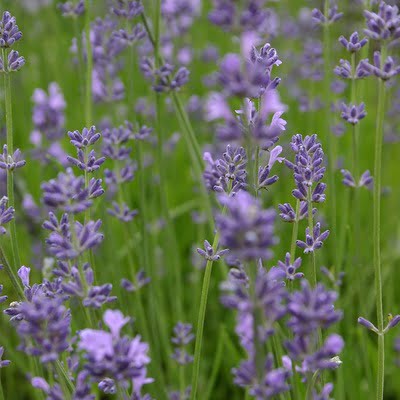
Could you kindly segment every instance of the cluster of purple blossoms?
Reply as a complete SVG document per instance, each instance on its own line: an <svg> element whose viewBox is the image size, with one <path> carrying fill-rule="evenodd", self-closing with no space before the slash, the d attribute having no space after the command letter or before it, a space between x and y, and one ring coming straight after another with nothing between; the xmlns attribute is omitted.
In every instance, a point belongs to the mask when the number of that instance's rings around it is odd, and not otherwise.
<svg viewBox="0 0 400 400"><path fill-rule="evenodd" d="M214 251L213 247L206 239L204 242L204 249L200 248L197 248L197 253L204 258L207 262L210 261L212 262L220 260L225 254L229 252L229 250L225 249Z"/></svg>
<svg viewBox="0 0 400 400"><path fill-rule="evenodd" d="M214 24L220 27L225 31L233 32L238 34L242 32L244 33L251 32L270 35L276 35L277 27L278 24L276 15L273 9L265 7L266 0L247 0L240 3L236 3L229 0L213 0L213 8L209 14L209 20Z"/></svg>
<svg viewBox="0 0 400 400"><path fill-rule="evenodd" d="M280 82L280 78L271 78L273 66L279 66L281 62L278 57L276 50L267 43L259 50L253 46L250 51L250 54L245 54L245 60L239 54L228 54L221 60L218 75L218 83L222 86L225 96L236 96L240 98L257 98L267 91L276 89Z"/></svg>
<svg viewBox="0 0 400 400"><path fill-rule="evenodd" d="M201 0L164 0L161 5L162 14L168 33L176 37L181 36L188 32L193 23L195 19L198 15L200 10L201 4Z"/></svg>
<svg viewBox="0 0 400 400"><path fill-rule="evenodd" d="M252 296L247 285L247 276L243 271L232 269L227 287L231 291L222 297L222 303L227 307L237 310L236 332L241 344L248 354L248 359L241 362L238 368L233 369L234 381L238 386L249 388L249 393L257 399L269 399L276 395L289 390L288 380L292 374L292 367L290 359L284 355L282 359L283 367L275 368L272 354L260 354L260 347L256 343L261 344L261 350L267 341L275 333L275 324L286 315L287 309L286 305L287 293L282 281L275 279L274 272L268 272L261 267L258 270L254 284L254 295Z"/></svg>
<svg viewBox="0 0 400 400"><path fill-rule="evenodd" d="M64 135L65 112L66 104L63 94L58 84L54 82L48 86L48 94L42 89L35 89L32 98L34 105L32 115L32 119L34 128L30 135L30 141L35 146L36 158L42 162L46 162L49 156L59 160L65 159L66 155L64 154L59 141Z"/></svg>
<svg viewBox="0 0 400 400"><path fill-rule="evenodd" d="M341 172L343 176L343 178L342 183L347 186L350 187L356 188L365 187L370 190L372 189L373 185L373 178L371 175L369 170L366 170L361 176L358 182L357 183L353 176L348 170L342 169Z"/></svg>
<svg viewBox="0 0 400 400"><path fill-rule="evenodd" d="M102 242L104 237L102 233L99 232L101 225L101 220L92 221L82 224L76 220L71 227L68 214L63 214L59 221L53 213L49 213L49 219L43 223L43 228L51 232L46 241L50 253L60 260L73 260L77 258L85 252L96 247Z"/></svg>
<svg viewBox="0 0 400 400"><path fill-rule="evenodd" d="M88 187L85 187L85 180L83 176L76 177L73 172L69 167L65 172L60 172L56 178L42 184L41 187L43 194L42 199L44 204L54 209L60 210L64 212L76 214L83 212L92 206L94 199L100 196L104 193L104 189L101 186L101 179L92 178L89 182Z"/></svg>
<svg viewBox="0 0 400 400"><path fill-rule="evenodd" d="M40 360L45 363L54 361L58 359L60 354L66 351L70 348L71 319L70 311L63 304L64 298L51 290L46 283L30 286L29 277L30 269L24 266L19 269L18 274L24 287L26 300L12 303L5 313L11 317L11 321L16 324L16 329L21 340L19 349L30 355L40 357Z"/></svg>
<svg viewBox="0 0 400 400"><path fill-rule="evenodd" d="M310 379L314 374L318 374L327 369L336 369L341 363L337 356L341 351L344 345L343 339L338 334L332 334L327 337L323 343L318 339L320 329L326 329L341 319L342 315L341 311L336 311L333 304L337 298L337 294L332 291L326 291L322 285L318 284L315 288L311 288L307 280L301 281L301 290L293 293L289 298L287 306L290 317L288 325L294 334L294 338L286 343L286 347L292 360L297 362L296 371L303 375L306 380Z"/></svg>
<svg viewBox="0 0 400 400"><path fill-rule="evenodd" d="M109 159L113 161L114 165L113 169L105 169L105 180L108 186L108 190L112 194L119 190L122 191L122 185L129 183L134 179L134 173L136 169L136 165L132 161L130 156L131 152L131 148L128 143L133 139L147 140L152 132L152 128L142 127L139 128L139 133L134 134L133 125L127 122L125 124L115 128L108 127L103 130L103 140L102 153ZM137 210L131 210L126 203L113 202L113 207L107 210L109 214L124 222L129 222L138 214Z"/></svg>
<svg viewBox="0 0 400 400"><path fill-rule="evenodd" d="M343 17L343 13L342 12L338 12L338 6L336 5L330 5L326 16L321 10L317 9L316 8L312 10L312 17L315 24L320 25L328 25L333 23L336 22Z"/></svg>
<svg viewBox="0 0 400 400"><path fill-rule="evenodd" d="M143 11L143 6L141 1L123 0L114 0L111 10L118 17L130 20L140 15Z"/></svg>
<svg viewBox="0 0 400 400"><path fill-rule="evenodd" d="M85 12L85 7L84 0L78 0L75 2L71 1L67 1L58 5L58 7L62 15L62 16L67 17L77 18Z"/></svg>
<svg viewBox="0 0 400 400"><path fill-rule="evenodd" d="M247 162L245 149L241 147L237 148L228 145L225 151L220 159L214 160L209 152L205 152L203 157L206 162L206 168L203 175L204 181L207 189L221 193L225 193L229 195L233 195L246 186L246 164Z"/></svg>
<svg viewBox="0 0 400 400"><path fill-rule="evenodd" d="M296 155L294 163L285 159L285 164L293 171L296 187L292 193L299 203L297 214L291 205L287 203L279 206L283 220L291 222L304 218L304 216L311 212L313 217L315 212L312 206L315 203L320 203L325 201L325 194L326 184L321 182L325 173L324 160L324 155L321 144L317 141L317 135L307 136L304 138L300 135L294 135L291 142L291 146ZM322 246L323 242L329 235L329 231L320 232L320 225L318 222L313 229L311 226L306 229L306 242L298 240L296 244L306 252L312 252Z"/></svg>
<svg viewBox="0 0 400 400"><path fill-rule="evenodd" d="M152 59L146 57L141 60L140 64L140 68L144 76L152 83L152 87L154 91L159 92L164 92L177 91L187 84L189 80L189 70L185 67L180 67L176 70L174 66L167 63L162 65L157 69Z"/></svg>
<svg viewBox="0 0 400 400"><path fill-rule="evenodd" d="M193 357L187 352L186 347L193 341L195 336L192 332L192 325L187 323L178 322L173 329L174 335L171 340L175 347L172 357L179 365L183 366L189 364L193 362Z"/></svg>
<svg viewBox="0 0 400 400"><path fill-rule="evenodd" d="M88 263L85 263L82 268L83 274L81 274L77 266L73 265L71 268L68 262L63 261L59 261L56 268L52 271L54 276L62 279L61 283L61 287L64 294L73 297L81 298L83 306L98 309L103 305L114 301L118 298L111 296L112 284L109 283L98 286L94 284L94 274L93 270Z"/></svg>
<svg viewBox="0 0 400 400"><path fill-rule="evenodd" d="M14 50L7 51L18 41L22 38L22 34L18 27L16 23L16 19L7 11L5 11L2 16L0 23L0 48L4 50L0 56L0 72L8 73L18 71L25 63L25 58L19 55L18 51Z"/></svg>
<svg viewBox="0 0 400 400"><path fill-rule="evenodd" d="M132 339L127 336L121 336L121 329L129 322L129 318L124 317L120 311L116 310L107 310L104 314L103 320L105 325L109 328L110 332L103 330L85 329L79 332L78 348L83 351L85 360L84 369L90 376L94 380L99 383L99 389L107 393L116 393L116 386L128 388L131 382L133 391L137 396L140 396L143 385L154 381L147 377L147 365L150 361L148 354L148 344L141 341L141 337L137 336Z"/></svg>
<svg viewBox="0 0 400 400"><path fill-rule="evenodd" d="M377 13L367 10L364 11L364 15L366 19L367 28L363 31L368 37L374 40L392 42L397 41L400 37L400 16L398 7L387 4L384 1L380 1L379 8Z"/></svg>
<svg viewBox="0 0 400 400"><path fill-rule="evenodd" d="M128 292L135 292L139 290L151 282L151 278L149 278L146 274L144 270L139 270L135 276L135 282L132 282L124 277L121 281L121 287L127 291Z"/></svg>
<svg viewBox="0 0 400 400"><path fill-rule="evenodd" d="M20 168L25 166L26 165L26 161L22 159L22 155L20 150L16 149L13 154L9 154L7 145L5 143L3 146L3 151L0 155L0 169L6 170L9 171L13 171Z"/></svg>
<svg viewBox="0 0 400 400"><path fill-rule="evenodd" d="M242 262L261 259L268 260L273 256L270 247L275 244L277 240L274 234L274 228L275 212L271 209L263 210L259 201L250 194L242 190L232 197L225 195L221 195L220 202L228 211L227 216L221 213L216 216L216 224L221 236L220 243L222 247L230 249L230 255Z"/></svg>
<svg viewBox="0 0 400 400"><path fill-rule="evenodd" d="M89 151L89 147L93 146L101 137L100 133L96 132L96 128L93 126L89 128L83 128L82 132L77 131L67 132L71 142L77 150L77 157L75 158L67 155L67 160L73 165L79 168L79 169L88 173L91 173L99 169L106 159L105 157L97 157L94 150Z"/></svg>
<svg viewBox="0 0 400 400"><path fill-rule="evenodd" d="M123 83L118 74L122 67L118 57L129 44L130 34L126 32L122 34L118 29L118 25L116 21L108 17L102 19L98 18L92 23L91 32L91 40L93 60L92 88L93 94L93 98L95 102L110 102L123 99L125 95L125 88ZM73 48L75 53L77 48Z"/></svg>

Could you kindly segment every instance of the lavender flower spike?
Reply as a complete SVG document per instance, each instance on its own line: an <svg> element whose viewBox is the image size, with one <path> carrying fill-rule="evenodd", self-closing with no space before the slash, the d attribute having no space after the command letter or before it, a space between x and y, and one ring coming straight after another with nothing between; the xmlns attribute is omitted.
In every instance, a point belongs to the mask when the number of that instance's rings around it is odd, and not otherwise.
<svg viewBox="0 0 400 400"><path fill-rule="evenodd" d="M306 229L306 241L297 240L296 242L297 246L303 249L305 254L313 252L318 249L322 247L323 243L329 235L329 229L321 233L320 223L318 222L314 227L313 231L311 235L309 226Z"/></svg>
<svg viewBox="0 0 400 400"><path fill-rule="evenodd" d="M272 270L275 276L276 274L277 279L282 278L286 279L290 281L303 278L305 274L298 272L296 272L298 268L300 268L302 261L301 257L297 258L292 264L290 259L291 257L289 251L285 257L285 262L278 261L278 266L270 268L272 273Z"/></svg>
<svg viewBox="0 0 400 400"><path fill-rule="evenodd" d="M342 119L353 125L356 125L361 119L365 118L367 114L365 110L365 105L366 104L362 103L358 105L352 104L354 105L346 105L345 103L341 103L341 115Z"/></svg>
<svg viewBox="0 0 400 400"><path fill-rule="evenodd" d="M0 168L3 169L12 171L16 169L20 168L26 165L26 161L21 159L22 157L21 152L19 149L15 150L14 154L12 155L8 154L8 149L6 143L3 147L3 152L0 156Z"/></svg>
<svg viewBox="0 0 400 400"><path fill-rule="evenodd" d="M13 50L9 52L7 59L7 66L5 63L6 59L5 61L0 55L0 72L15 72L22 68L22 67L25 63L25 59L24 57L19 55L18 51Z"/></svg>
<svg viewBox="0 0 400 400"><path fill-rule="evenodd" d="M204 249L198 248L197 247L197 252L208 261L217 261L226 254L229 250L230 249L225 249L214 252L214 250L211 244L206 240L204 242Z"/></svg>
<svg viewBox="0 0 400 400"><path fill-rule="evenodd" d="M71 140L71 143L78 149L83 149L89 146L91 146L95 144L100 138L101 137L100 133L96 132L96 127L92 125L89 129L85 127L80 133L78 130L72 131L74 132L69 131L68 134Z"/></svg>
<svg viewBox="0 0 400 400"><path fill-rule="evenodd" d="M5 11L0 22L0 48L8 48L12 46L16 42L22 38L22 34L18 27L16 23L16 19L7 11Z"/></svg>
<svg viewBox="0 0 400 400"><path fill-rule="evenodd" d="M344 36L340 36L339 41L342 46L346 48L347 51L351 53L355 53L361 50L361 48L365 46L368 42L368 39L364 38L360 40L359 41L359 37L358 32L353 32L348 41Z"/></svg>
<svg viewBox="0 0 400 400"><path fill-rule="evenodd" d="M274 235L274 227L275 213L272 209L263 210L258 200L246 192L240 191L233 197L229 197L225 195L221 195L220 200L223 205L227 207L228 211L228 215L218 214L216 218L216 224L221 234L221 238L220 242L222 246L229 248L232 255L242 261L262 258L263 259L271 259L272 253L270 247L276 243L276 238Z"/></svg>
<svg viewBox="0 0 400 400"><path fill-rule="evenodd" d="M369 64L368 60L363 60L360 62L362 71L365 71L366 74L372 74L383 81L387 81L399 74L400 74L400 66L395 64L395 62L393 58L389 56L382 64L381 59L381 52L375 51L373 59L373 64Z"/></svg>

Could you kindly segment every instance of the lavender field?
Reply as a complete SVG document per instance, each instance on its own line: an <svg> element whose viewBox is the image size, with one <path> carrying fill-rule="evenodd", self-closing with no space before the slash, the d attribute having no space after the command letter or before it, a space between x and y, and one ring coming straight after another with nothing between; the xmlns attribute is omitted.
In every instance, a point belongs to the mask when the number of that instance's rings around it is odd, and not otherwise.
<svg viewBox="0 0 400 400"><path fill-rule="evenodd" d="M400 81L400 1L393 0L109 0L0 0L0 306L0 399L117 400L333 400L400 400Z"/></svg>

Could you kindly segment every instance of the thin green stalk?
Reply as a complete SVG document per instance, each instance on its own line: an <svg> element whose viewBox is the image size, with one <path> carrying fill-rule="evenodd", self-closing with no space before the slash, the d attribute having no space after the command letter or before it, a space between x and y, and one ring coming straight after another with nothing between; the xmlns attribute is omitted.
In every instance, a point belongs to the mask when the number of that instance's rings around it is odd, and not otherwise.
<svg viewBox="0 0 400 400"><path fill-rule="evenodd" d="M208 400L211 396L218 372L221 366L225 341L225 330L224 326L221 326L215 356L211 373L208 380L209 381L207 390L206 391L203 400Z"/></svg>
<svg viewBox="0 0 400 400"><path fill-rule="evenodd" d="M195 400L197 397L197 392L200 364L203 336L205 317L206 312L209 288L210 285L213 262L212 260L208 260L206 266L203 281L201 297L199 311L198 315L197 332L196 336L194 358L192 378L191 391L191 395L190 399ZM217 231L214 237L212 248L216 251L218 247L219 239L219 232Z"/></svg>
<svg viewBox="0 0 400 400"><path fill-rule="evenodd" d="M10 73L5 72L3 73L4 79L4 98L5 106L6 132L7 150L9 155L13 155L14 151L13 138L13 126L11 82ZM15 219L14 217L10 222L9 225L11 248L13 260L14 268L16 270L21 266ZM15 207L14 186L14 180L13 171L7 169L7 188L8 206ZM2 51L3 59L6 60L6 53L4 49Z"/></svg>
<svg viewBox="0 0 400 400"><path fill-rule="evenodd" d="M85 27L86 49L86 82L85 105L85 121L86 127L90 127L92 123L92 82L93 60L92 48L91 44L90 35L91 27L90 29L91 19L90 11L91 9L90 4L90 0L85 0Z"/></svg>
<svg viewBox="0 0 400 400"><path fill-rule="evenodd" d="M329 99L331 98L330 83L330 79L332 71L331 64L331 46L330 39L329 24L325 23L323 28L324 46L323 45L324 61L324 99L328 102L325 106L325 124L326 145L328 149L329 160L328 176L329 204L329 208L331 231L331 236L332 246L335 263L338 264L337 238L337 231L336 227L337 223L336 206L335 174L336 152L336 143L330 131L331 113ZM324 7L324 16L329 14L330 0L325 0Z"/></svg>
<svg viewBox="0 0 400 400"><path fill-rule="evenodd" d="M385 101L386 93L385 82L380 79L378 86L378 96L377 117L375 143L374 183L373 196L373 248L375 277L376 299L377 323L379 332L383 332L384 326L383 303L382 277L381 268L381 251L380 247L381 235L381 178L382 156L383 130L384 123ZM384 348L384 337L381 333L378 337L378 354L377 377L377 383L376 400L382 400L384 392L384 361L385 357ZM383 63L385 53L384 48L382 48L381 55L381 59Z"/></svg>
<svg viewBox="0 0 400 400"><path fill-rule="evenodd" d="M313 238L313 232L314 228L313 224L312 201L312 194L311 187L309 187L307 192L308 212L308 221L309 233ZM315 251L313 251L311 255L312 259L311 278L310 280L313 286L316 286L317 282L317 277L316 279L317 274L316 269L316 262Z"/></svg>

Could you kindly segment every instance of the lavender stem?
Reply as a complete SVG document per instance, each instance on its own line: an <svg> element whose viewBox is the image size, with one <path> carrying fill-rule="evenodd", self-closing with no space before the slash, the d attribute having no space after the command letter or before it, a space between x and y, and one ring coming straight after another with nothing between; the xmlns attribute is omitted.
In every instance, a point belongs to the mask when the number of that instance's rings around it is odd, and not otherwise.
<svg viewBox="0 0 400 400"><path fill-rule="evenodd" d="M190 400L196 400L197 391L199 374L201 353L203 337L204 326L208 295L211 278L212 267L213 265L213 259L208 259L206 266L203 280L200 304L198 316L197 331L196 336L194 357L192 379L191 389L191 393ZM218 247L219 241L219 232L217 231L214 237L214 240L212 244L212 247L215 253Z"/></svg>
<svg viewBox="0 0 400 400"><path fill-rule="evenodd" d="M4 72L4 91L6 128L7 134L6 132L7 147L9 154L13 154L14 150L13 141L12 100L10 72ZM15 270L19 268L21 264L20 261L19 251L16 228L15 219L14 217L10 222L10 233L11 245L14 267ZM13 171L7 168L7 189L8 205L11 207L15 207L14 187L14 180ZM6 58L6 53L3 48L2 54L4 61Z"/></svg>
<svg viewBox="0 0 400 400"><path fill-rule="evenodd" d="M373 211L373 231L375 280L376 296L377 320L379 332L382 332L384 328L383 303L381 264L381 253L380 249L381 231L380 221L381 217L381 172L384 116L386 92L385 87L385 82L379 78L378 89L378 95L377 118L375 142L374 184L373 197L374 208ZM379 333L378 339L377 391L376 394L376 400L383 400L384 390L384 362L385 358L384 339L384 335ZM381 54L381 63L385 58L385 49L382 45Z"/></svg>

